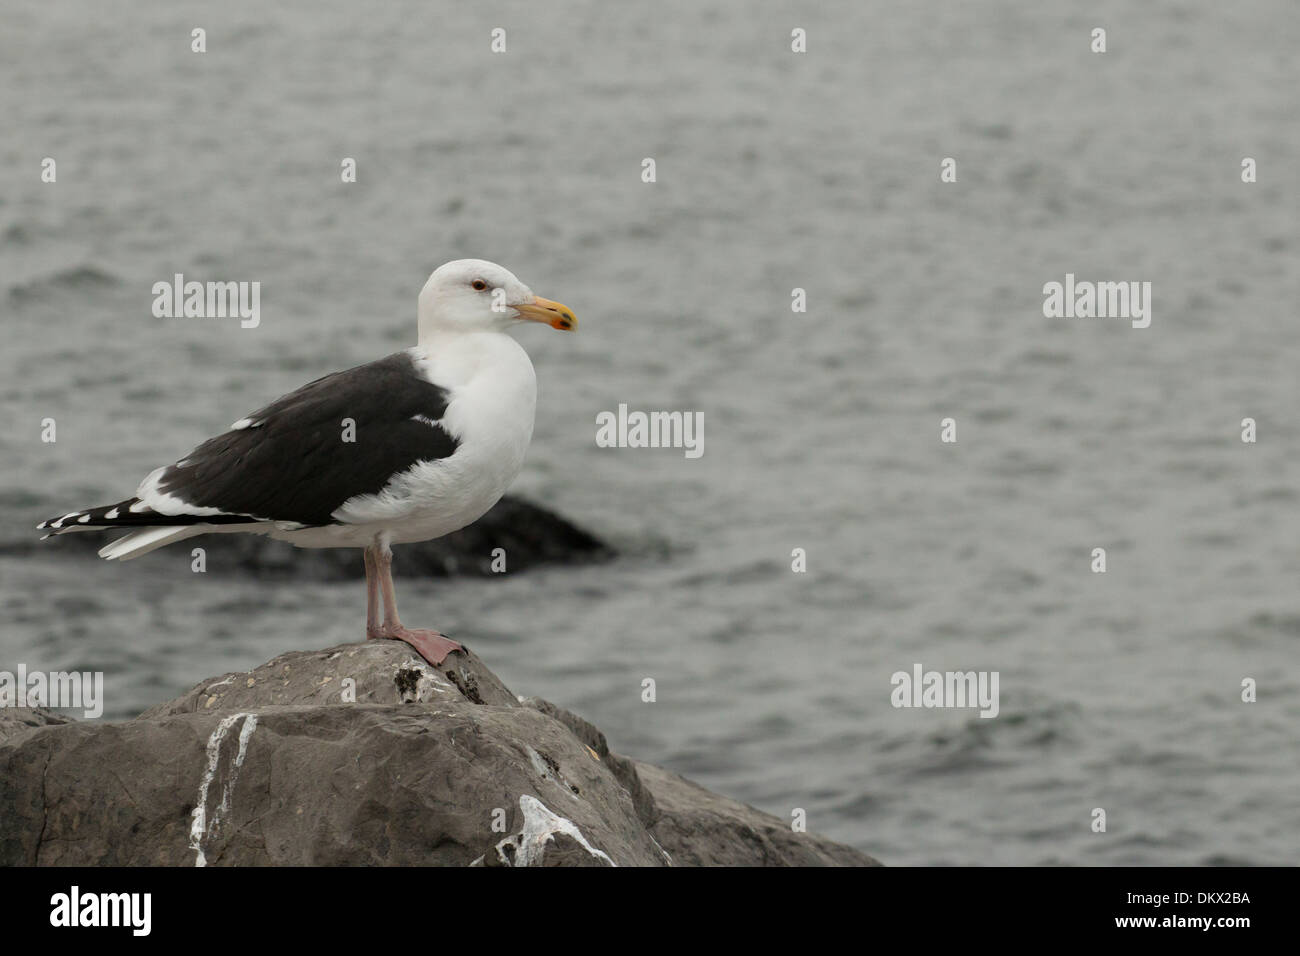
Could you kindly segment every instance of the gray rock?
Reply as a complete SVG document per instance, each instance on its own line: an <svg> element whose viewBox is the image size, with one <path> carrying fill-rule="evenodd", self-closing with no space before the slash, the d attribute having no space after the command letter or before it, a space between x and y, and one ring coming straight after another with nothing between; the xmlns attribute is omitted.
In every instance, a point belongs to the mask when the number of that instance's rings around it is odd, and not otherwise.
<svg viewBox="0 0 1300 956"><path fill-rule="evenodd" d="M873 864L866 855L809 834L794 834L784 821L710 792L677 775L615 754L594 725L546 701L516 698L474 654L453 654L436 669L398 642L374 641L283 655L251 671L204 681L182 696L121 724L74 722L46 710L0 712L0 865L397 865L592 866Z"/></svg>
<svg viewBox="0 0 1300 956"><path fill-rule="evenodd" d="M0 707L0 742L29 729L72 722L70 718L44 707Z"/></svg>

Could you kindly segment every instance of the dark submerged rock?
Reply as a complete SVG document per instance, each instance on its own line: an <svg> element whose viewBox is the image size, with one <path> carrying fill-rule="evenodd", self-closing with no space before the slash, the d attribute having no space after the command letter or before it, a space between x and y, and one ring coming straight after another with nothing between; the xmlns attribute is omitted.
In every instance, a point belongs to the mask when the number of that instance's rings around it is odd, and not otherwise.
<svg viewBox="0 0 1300 956"><path fill-rule="evenodd" d="M549 564L579 564L610 560L614 549L561 516L518 498L506 496L474 524L440 539L396 546L393 575L403 577L492 576L492 553L497 548L504 549L510 574ZM355 580L364 573L358 549L302 549L255 534L210 534L176 545L187 554L194 545L204 547L208 574L244 573L277 580ZM80 554L93 553L121 535L121 529L109 531L87 531L62 534L42 543L35 539L9 542L0 547L0 554L29 554L37 549L68 549Z"/></svg>

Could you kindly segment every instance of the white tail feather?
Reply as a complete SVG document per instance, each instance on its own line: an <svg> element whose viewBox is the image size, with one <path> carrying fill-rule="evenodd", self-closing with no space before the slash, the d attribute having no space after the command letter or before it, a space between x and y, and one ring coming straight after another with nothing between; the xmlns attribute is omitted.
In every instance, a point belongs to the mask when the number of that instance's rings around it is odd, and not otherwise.
<svg viewBox="0 0 1300 956"><path fill-rule="evenodd" d="M132 532L112 542L98 551L99 556L107 560L127 560L138 557L179 540L205 533L211 528L203 526L173 526L146 528Z"/></svg>
<svg viewBox="0 0 1300 956"><path fill-rule="evenodd" d="M158 526L139 529L117 539L99 550L98 555L107 560L130 560L172 543L203 534L224 533L266 533L273 526L267 522L250 521L246 524L203 524L176 526Z"/></svg>

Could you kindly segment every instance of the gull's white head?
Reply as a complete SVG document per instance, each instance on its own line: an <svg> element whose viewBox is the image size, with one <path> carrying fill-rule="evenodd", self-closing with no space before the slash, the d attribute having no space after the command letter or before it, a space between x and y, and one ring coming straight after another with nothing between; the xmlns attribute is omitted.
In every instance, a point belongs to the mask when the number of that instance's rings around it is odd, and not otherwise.
<svg viewBox="0 0 1300 956"><path fill-rule="evenodd" d="M446 263L433 272L421 291L418 302L418 319L421 340L437 332L459 331L503 331L517 321L539 321L561 330L574 330L578 323L572 311L560 303L539 297L507 269L494 263L477 259L463 259Z"/></svg>

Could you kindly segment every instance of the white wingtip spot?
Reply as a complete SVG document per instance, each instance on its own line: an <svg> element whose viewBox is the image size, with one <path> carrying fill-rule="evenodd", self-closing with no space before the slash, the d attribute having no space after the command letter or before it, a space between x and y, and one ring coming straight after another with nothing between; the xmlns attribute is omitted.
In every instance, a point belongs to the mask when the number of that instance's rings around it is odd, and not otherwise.
<svg viewBox="0 0 1300 956"><path fill-rule="evenodd" d="M112 520L116 519L119 515L119 510L116 506L105 513L104 518L107 520Z"/></svg>
<svg viewBox="0 0 1300 956"><path fill-rule="evenodd" d="M143 501L139 501L129 506L129 511L132 513L141 513L149 509L149 505Z"/></svg>
<svg viewBox="0 0 1300 956"><path fill-rule="evenodd" d="M91 517L89 513L80 516L77 520L80 523L88 523Z"/></svg>

